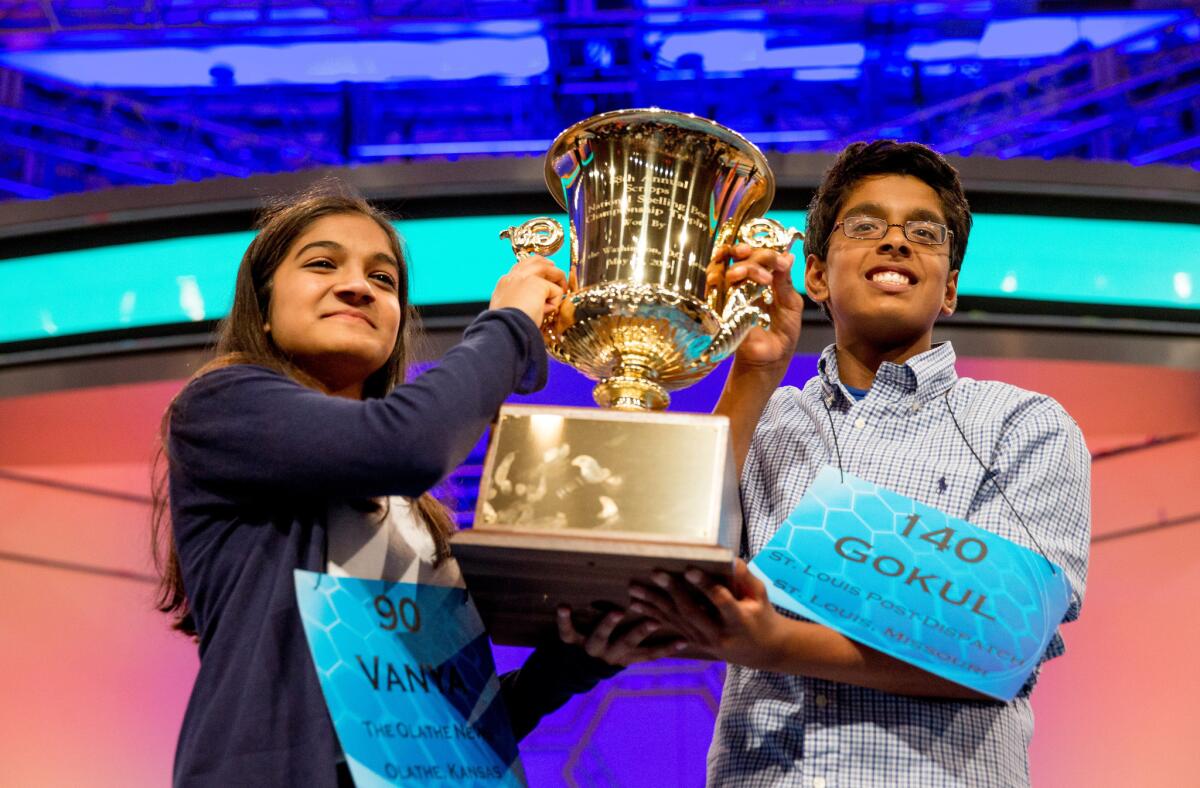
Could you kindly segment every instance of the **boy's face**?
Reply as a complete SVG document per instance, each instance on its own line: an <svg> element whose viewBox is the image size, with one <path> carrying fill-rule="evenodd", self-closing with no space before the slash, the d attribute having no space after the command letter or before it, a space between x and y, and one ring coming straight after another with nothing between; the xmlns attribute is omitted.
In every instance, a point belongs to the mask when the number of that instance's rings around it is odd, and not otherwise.
<svg viewBox="0 0 1200 788"><path fill-rule="evenodd" d="M890 226L881 240L860 240L847 237L841 226L834 226L825 260L809 255L805 278L806 291L813 300L826 303L834 323L839 344L864 342L882 349L931 342L932 327L938 316L952 314L956 306L958 273L949 271L950 247L959 240L951 235L945 243L935 246L910 241L904 234L903 223L912 220L946 223L945 213L937 193L925 182L913 176L891 174L865 177L843 199L835 221L841 223L849 217L866 216L883 218Z"/></svg>

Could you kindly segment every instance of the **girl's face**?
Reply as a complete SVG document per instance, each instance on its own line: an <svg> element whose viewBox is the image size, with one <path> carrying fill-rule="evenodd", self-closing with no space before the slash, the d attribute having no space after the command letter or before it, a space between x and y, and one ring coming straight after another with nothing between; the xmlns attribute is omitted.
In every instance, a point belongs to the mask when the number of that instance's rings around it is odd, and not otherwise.
<svg viewBox="0 0 1200 788"><path fill-rule="evenodd" d="M397 341L402 315L398 286L400 272L386 232L369 217L359 214L336 214L317 219L293 242L273 276L266 329L276 344L297 366L320 381L330 393L360 398L364 380L387 362Z"/></svg>

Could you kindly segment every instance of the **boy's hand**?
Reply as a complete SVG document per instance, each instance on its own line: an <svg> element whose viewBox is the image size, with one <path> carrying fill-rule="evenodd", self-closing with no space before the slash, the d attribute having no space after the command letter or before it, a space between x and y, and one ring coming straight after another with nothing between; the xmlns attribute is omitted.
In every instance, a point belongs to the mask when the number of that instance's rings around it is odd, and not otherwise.
<svg viewBox="0 0 1200 788"><path fill-rule="evenodd" d="M754 668L774 670L779 663L784 644L788 620L778 613L768 599L765 585L750 572L744 561L737 559L730 588L696 569L688 570L683 577L662 572L654 573L654 586L632 584L630 592L635 601L629 608L629 613L643 615L660 623L663 627L680 633L690 652L697 652L711 658Z"/></svg>
<svg viewBox="0 0 1200 788"><path fill-rule="evenodd" d="M654 585L633 585L630 591L637 601L629 606L629 614L642 614L681 634L687 645L681 656L706 657L761 670L805 676L916 697L947 698L995 702L988 697L854 641L821 624L790 619L776 611L767 598L767 587L749 572L747 565L738 559L730 588L692 568L681 577L659 572L654 574Z"/></svg>
<svg viewBox="0 0 1200 788"><path fill-rule="evenodd" d="M746 244L726 245L716 249L713 261L722 261L732 257L734 262L726 268L718 267L711 269L723 274L726 288L748 281L773 288L774 293L773 304L762 306L771 317L771 327L769 331L757 327L751 330L739 347L735 357L737 364L745 366L762 366L787 365L793 355L800 336L803 300L793 285L791 274L795 259L794 253L781 254L770 249L756 249Z"/></svg>
<svg viewBox="0 0 1200 788"><path fill-rule="evenodd" d="M745 243L733 247L723 246L717 250L710 268L710 287L723 276L727 287L748 281L771 286L774 296L770 305L764 305L771 319L770 331L756 326L749 331L737 350L723 391L714 412L729 418L731 439L739 478L760 416L771 396L784 378L800 337L803 300L792 283L791 272L795 258L791 253L781 254L769 249L755 249ZM726 268L722 262L732 256L735 262Z"/></svg>

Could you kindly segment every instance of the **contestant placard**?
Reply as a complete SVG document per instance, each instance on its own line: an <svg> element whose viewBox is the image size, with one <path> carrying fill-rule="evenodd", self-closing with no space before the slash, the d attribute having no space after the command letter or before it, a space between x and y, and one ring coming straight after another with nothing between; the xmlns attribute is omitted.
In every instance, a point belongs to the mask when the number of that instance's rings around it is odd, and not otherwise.
<svg viewBox="0 0 1200 788"><path fill-rule="evenodd" d="M525 786L525 782L509 720L499 694L499 685L484 627L464 588L343 578L296 569L295 584L302 621L327 705L357 788L373 786Z"/></svg>
<svg viewBox="0 0 1200 788"><path fill-rule="evenodd" d="M765 581L772 603L830 627L855 640L945 678L998 699L1011 700L1038 664L1066 609L1071 589L1063 571L1038 553L886 488L826 466L778 532L750 564L751 571Z"/></svg>

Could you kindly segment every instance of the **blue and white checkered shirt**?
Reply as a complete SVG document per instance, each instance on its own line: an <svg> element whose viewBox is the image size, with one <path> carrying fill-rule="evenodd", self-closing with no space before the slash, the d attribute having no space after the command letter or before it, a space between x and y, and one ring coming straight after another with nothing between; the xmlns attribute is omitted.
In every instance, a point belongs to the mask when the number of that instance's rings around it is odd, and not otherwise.
<svg viewBox="0 0 1200 788"><path fill-rule="evenodd" d="M783 387L772 396L756 429L744 469L741 488L750 556L759 552L798 503L822 467L838 464L828 407L845 471L900 492L1032 549L1037 549L983 467L987 465L1049 558L1064 568L1074 592L1064 621L1077 618L1086 580L1090 531L1090 458L1078 427L1054 399L1001 383L957 377L953 347L945 342L901 365L883 363L866 398L856 402L840 384L833 345L822 352L817 375L801 389ZM729 665L708 766L710 785L844 787L855 786L1015 786L1029 783L1027 750L1032 736L1031 682L1009 703L919 699L844 684ZM1044 658L1064 653L1062 638L1056 633ZM960 434L942 397L949 391L948 403L966 436Z"/></svg>

